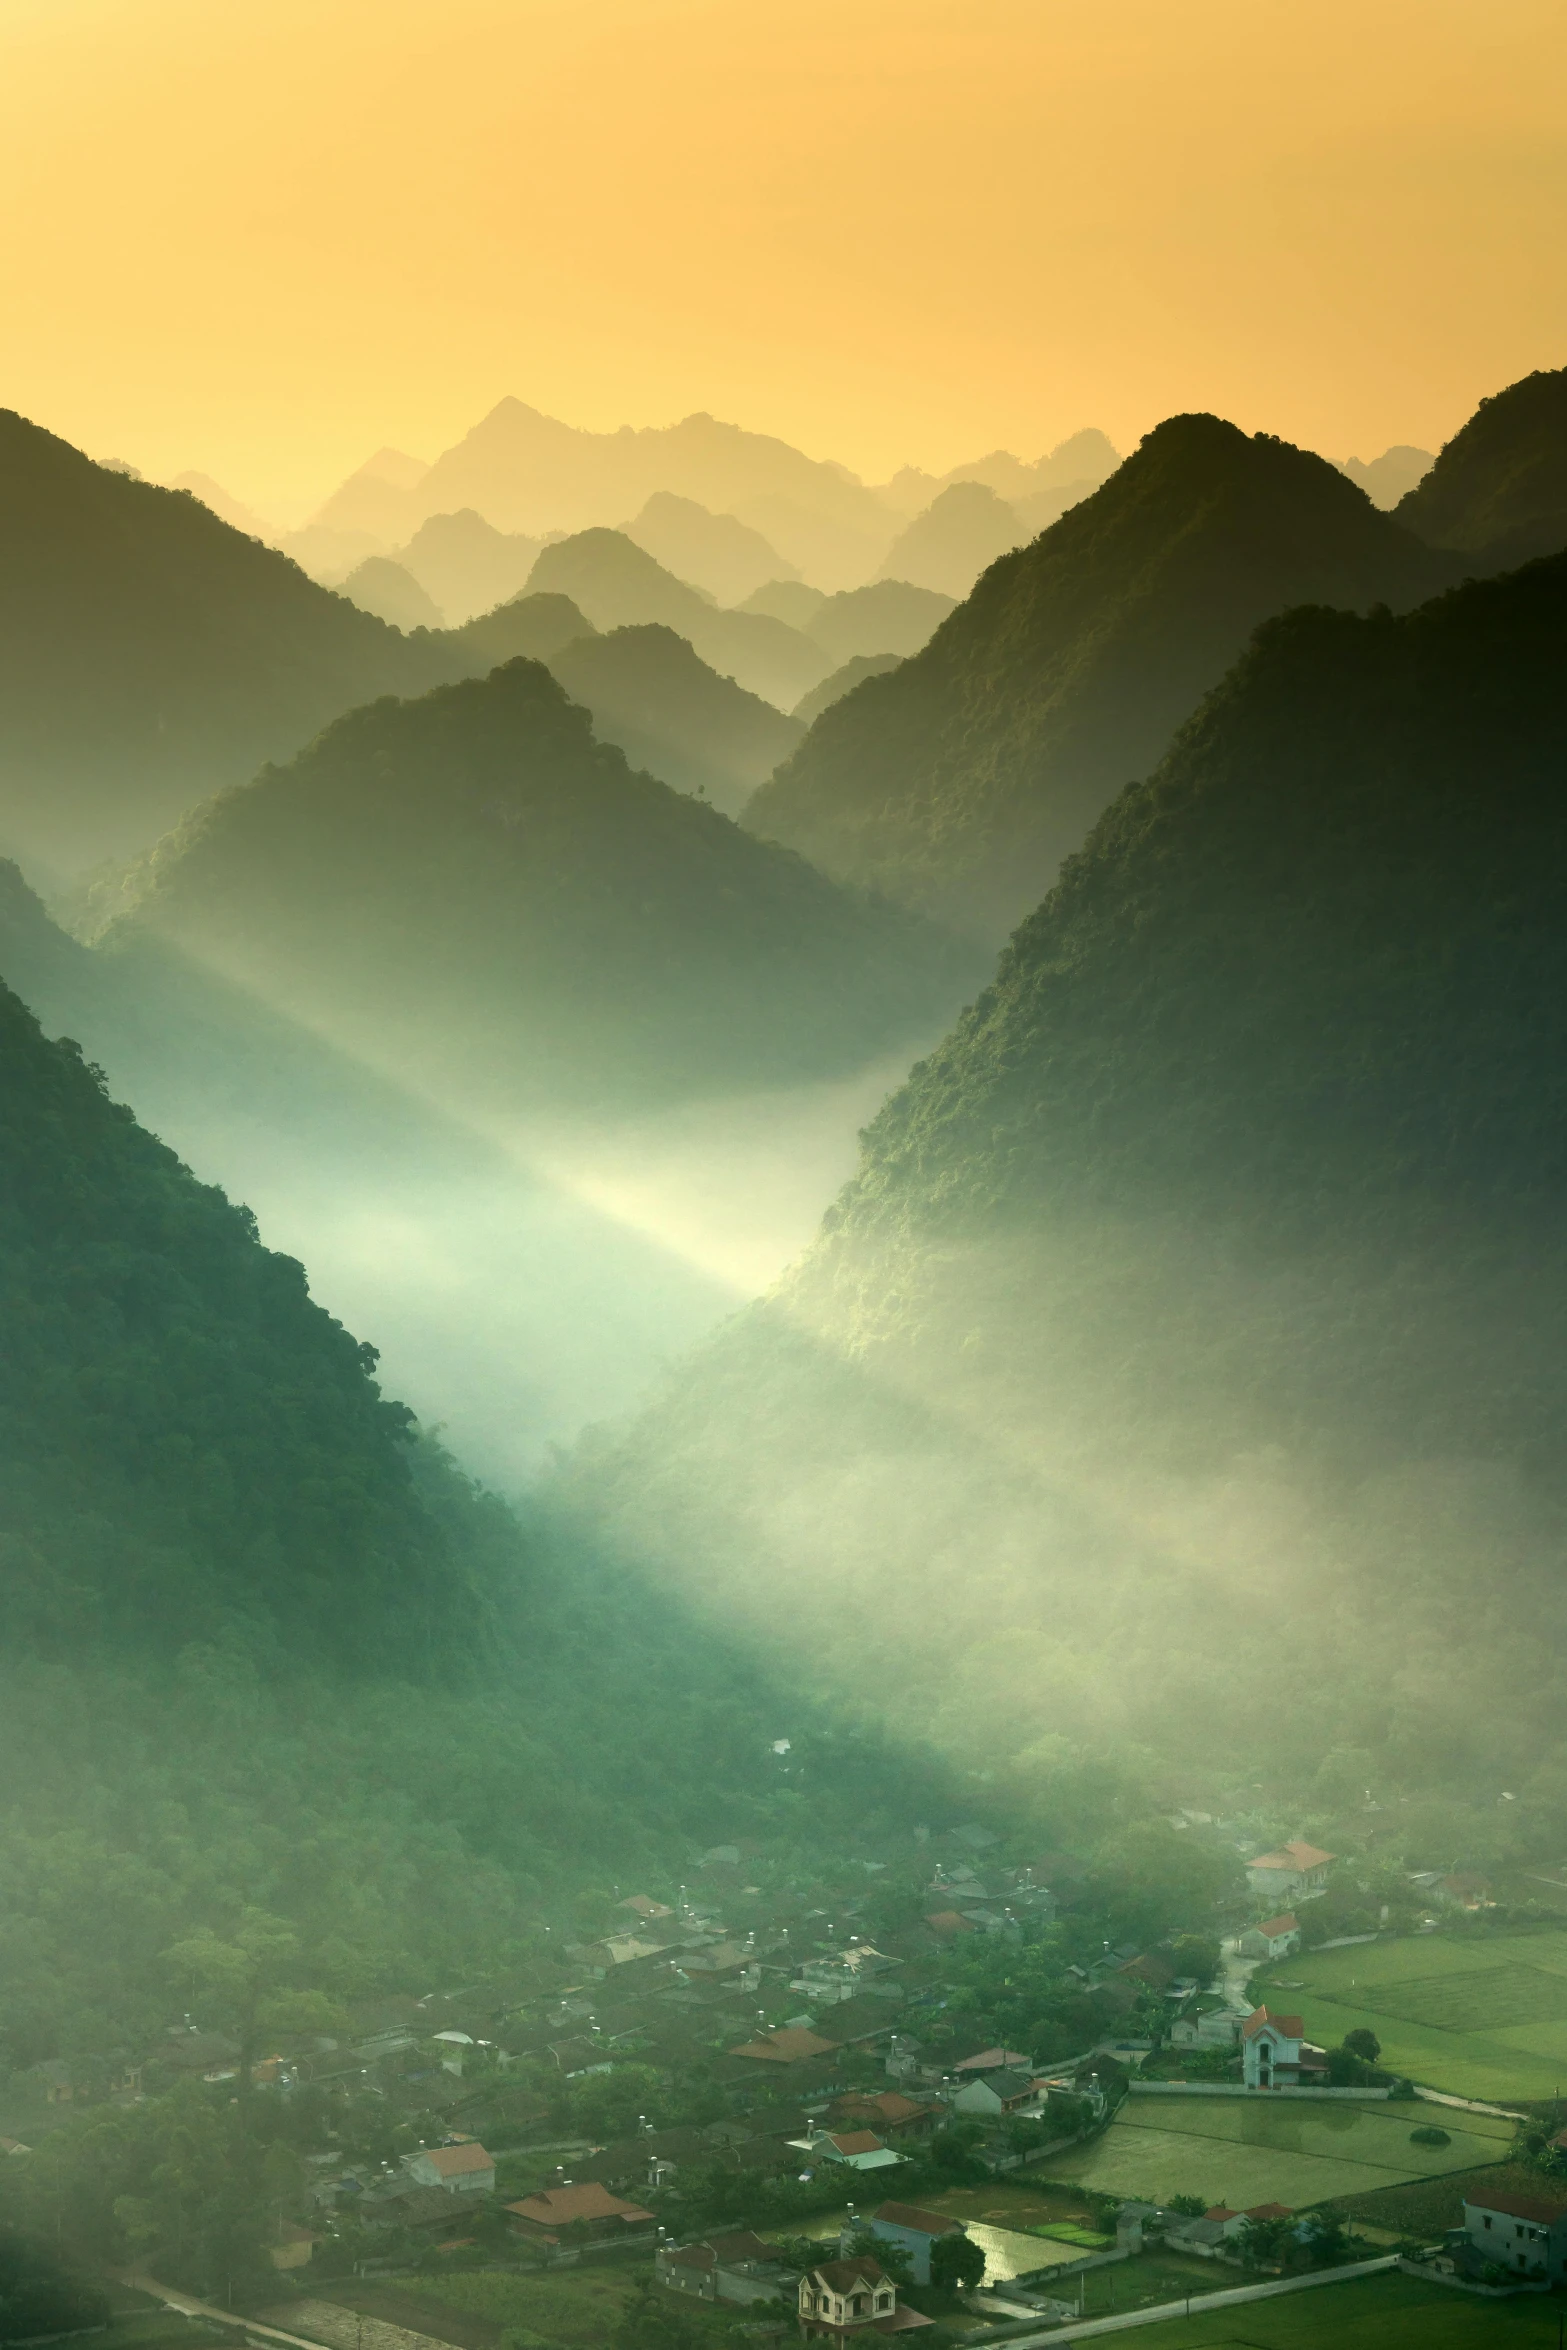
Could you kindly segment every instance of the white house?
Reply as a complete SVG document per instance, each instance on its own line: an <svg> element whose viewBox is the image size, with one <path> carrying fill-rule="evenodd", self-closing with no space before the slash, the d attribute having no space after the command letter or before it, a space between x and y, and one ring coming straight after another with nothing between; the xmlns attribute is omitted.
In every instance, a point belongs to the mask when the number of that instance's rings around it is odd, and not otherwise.
<svg viewBox="0 0 1567 2350"><path fill-rule="evenodd" d="M873 2257L862 2255L828 2261L801 2277L798 2289L799 2324L804 2340L843 2341L860 2327L878 2334L918 2329L935 2322L910 2308L898 2308L896 2286Z"/></svg>
<svg viewBox="0 0 1567 2350"><path fill-rule="evenodd" d="M1567 2280L1567 2201L1558 2196L1513 2195L1500 2189L1478 2191L1464 2200L1465 2231L1472 2249L1486 2261L1523 2275Z"/></svg>
<svg viewBox="0 0 1567 2350"><path fill-rule="evenodd" d="M1277 1850L1258 1855L1245 1865L1251 1891L1274 1900L1281 1911L1293 1902L1316 1895L1326 1889L1328 1871L1336 1857L1305 1842L1292 1839Z"/></svg>
<svg viewBox="0 0 1567 2350"><path fill-rule="evenodd" d="M1247 1928L1238 1939L1239 1950L1245 1956L1266 1960L1278 1958L1292 1954L1300 1945L1300 1925L1293 1912L1288 1911Z"/></svg>
<svg viewBox="0 0 1567 2350"><path fill-rule="evenodd" d="M419 2150L402 2158L402 2163L414 2184L442 2189L454 2194L491 2194L495 2186L494 2160L479 2143L467 2142Z"/></svg>
<svg viewBox="0 0 1567 2350"><path fill-rule="evenodd" d="M1258 2006L1242 2025L1243 2078L1247 2089L1270 2090L1320 2084L1327 2077L1325 2052L1304 2040L1302 2020L1298 2016L1272 2015L1265 2006Z"/></svg>
<svg viewBox="0 0 1567 2350"><path fill-rule="evenodd" d="M814 2160L839 2162L860 2171L882 2169L900 2164L904 2159L870 2131L828 2132L814 2129L808 2137L790 2139L786 2142Z"/></svg>

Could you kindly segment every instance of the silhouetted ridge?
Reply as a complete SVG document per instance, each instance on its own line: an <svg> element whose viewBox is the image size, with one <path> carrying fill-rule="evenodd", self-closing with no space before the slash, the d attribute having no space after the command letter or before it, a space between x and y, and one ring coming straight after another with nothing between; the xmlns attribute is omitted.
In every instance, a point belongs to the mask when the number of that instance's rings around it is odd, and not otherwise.
<svg viewBox="0 0 1567 2350"><path fill-rule="evenodd" d="M1396 518L1428 543L1480 557L1486 570L1498 570L1567 547L1567 369L1535 372L1485 401L1443 450L1423 480L1398 503Z"/></svg>
<svg viewBox="0 0 1567 2350"><path fill-rule="evenodd" d="M943 1016L960 994L970 963L916 918L848 894L789 853L755 841L725 817L628 766L544 668L522 659L412 703L380 702L340 720L294 762L210 803L163 843L136 880L130 929L152 932L381 1066L511 1107L561 1098L639 1101L783 1082L851 1068Z"/></svg>
<svg viewBox="0 0 1567 2350"><path fill-rule="evenodd" d="M966 602L902 668L832 706L746 812L748 827L796 848L839 878L867 883L981 936L1002 936L1044 894L1060 865L1119 787L1154 764L1175 727L1224 673L1260 620L1296 602L1407 606L1453 577L1454 561L1423 548L1323 459L1207 415L1165 421L1109 480L1032 543L994 562Z"/></svg>
<svg viewBox="0 0 1567 2350"><path fill-rule="evenodd" d="M437 640L407 641L385 623L314 583L286 556L231 528L188 492L161 489L102 467L48 432L7 410L0 413L0 848L29 850L66 869L141 849L198 797L249 774L268 756L287 756L341 710L389 690L417 691L451 670Z"/></svg>

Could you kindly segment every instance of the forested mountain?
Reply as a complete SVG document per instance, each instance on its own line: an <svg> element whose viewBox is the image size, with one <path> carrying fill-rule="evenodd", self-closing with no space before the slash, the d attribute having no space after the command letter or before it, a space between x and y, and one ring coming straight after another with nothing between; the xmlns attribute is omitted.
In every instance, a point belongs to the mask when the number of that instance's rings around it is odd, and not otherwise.
<svg viewBox="0 0 1567 2350"><path fill-rule="evenodd" d="M662 623L688 640L708 666L787 711L833 665L819 647L784 622L763 613L719 610L696 588L679 579L620 531L593 528L544 548L529 578L529 591L567 594L600 630Z"/></svg>
<svg viewBox="0 0 1567 2350"><path fill-rule="evenodd" d="M525 534L500 532L471 508L456 512L433 514L397 552L397 561L414 576L451 625L458 626L521 594L542 542Z"/></svg>
<svg viewBox="0 0 1567 2350"><path fill-rule="evenodd" d="M649 498L636 517L622 526L624 533L678 578L693 583L725 606L737 605L767 581L795 576L792 565L758 532L729 514L715 514L696 501L662 490Z"/></svg>
<svg viewBox="0 0 1567 2350"><path fill-rule="evenodd" d="M1537 371L1485 401L1396 508L1398 520L1431 545L1459 550L1489 572L1567 548L1567 370Z"/></svg>
<svg viewBox="0 0 1567 2350"><path fill-rule="evenodd" d="M518 660L477 681L351 713L291 763L207 804L165 841L135 879L127 932L153 934L369 1060L426 1087L434 1097L513 1109L562 1100L621 1105L786 1082L849 1069L926 1027L953 1004L969 971L920 920L841 890L791 854L755 840L713 810L628 767L620 750L593 741L588 717L541 666Z"/></svg>
<svg viewBox="0 0 1567 2350"><path fill-rule="evenodd" d="M868 677L880 676L899 666L901 656L891 654L859 655L848 661L802 699L792 714L804 726L810 726L822 712Z"/></svg>
<svg viewBox="0 0 1567 2350"><path fill-rule="evenodd" d="M965 597L990 563L1020 543L1026 535L1014 510L984 484L964 481L942 491L929 508L914 518L893 543L880 568L880 579L906 581L955 599Z"/></svg>
<svg viewBox="0 0 1567 2350"><path fill-rule="evenodd" d="M0 850L25 851L64 871L142 848L200 796L248 776L268 757L286 757L342 710L386 692L417 692L449 671L446 654L428 640L414 642L311 581L287 557L228 527L193 495L158 488L95 464L68 444L11 412L0 413Z"/></svg>
<svg viewBox="0 0 1567 2350"><path fill-rule="evenodd" d="M1116 790L1156 761L1175 727L1222 675L1260 619L1297 602L1406 607L1456 575L1456 562L1421 545L1321 458L1204 415L1162 423L1108 482L1030 545L1000 559L920 654L829 708L746 813L748 827L798 849L835 877L871 884L980 938L999 939L1035 904Z"/></svg>
<svg viewBox="0 0 1567 2350"><path fill-rule="evenodd" d="M1360 487L1376 506L1386 511L1395 509L1402 498L1416 487L1429 471L1435 459L1430 451L1406 444L1397 444L1367 463L1353 457L1338 461L1340 470Z"/></svg>
<svg viewBox="0 0 1567 2350"><path fill-rule="evenodd" d="M709 668L684 639L665 626L650 625L582 636L547 658L547 664L572 698L589 709L597 739L617 745L631 762L681 792L701 794L725 814L736 815L755 789L802 739L803 725Z"/></svg>
<svg viewBox="0 0 1567 2350"><path fill-rule="evenodd" d="M800 1270L696 1359L628 1435L583 1459L576 1493L585 1514L717 1610L750 1623L815 1627L830 1606L838 1655L897 1682L906 1716L992 1763L1007 1741L1045 1782L1061 1737L1095 1750L1128 1738L1173 1758L1301 1776L1335 1745L1378 1755L1411 1783L1519 1787L1564 1759L1558 1695L1567 1647L1567 1478L1564 1473L1567 1151L1566 557L1454 591L1403 618L1303 608L1270 623L1146 782L1123 792L1003 956L997 980L868 1130L862 1166Z"/></svg>
<svg viewBox="0 0 1567 2350"><path fill-rule="evenodd" d="M596 633L594 625L565 594L527 591L448 633L456 670L465 674L480 674L518 657L547 662L564 646Z"/></svg>
<svg viewBox="0 0 1567 2350"><path fill-rule="evenodd" d="M955 607L954 597L895 578L889 578L824 599L798 626L838 664L860 656L905 655L918 651Z"/></svg>
<svg viewBox="0 0 1567 2350"><path fill-rule="evenodd" d="M361 608L406 633L420 628L435 630L445 627L447 617L412 573L402 564L386 556L371 556L358 563L342 582L340 593Z"/></svg>
<svg viewBox="0 0 1567 2350"><path fill-rule="evenodd" d="M0 1281L8 1337L0 1370L0 1592L8 1647L72 1650L85 1641L173 1650L237 1624L263 1643L303 1648L345 1669L408 1664L451 1642L455 1653L483 1627L483 1606L414 1486L406 1412L381 1399L370 1375L376 1358L310 1301L302 1267L259 1246L252 1218L200 1183L107 1097L75 1047L50 1042L8 988L0 991Z"/></svg>

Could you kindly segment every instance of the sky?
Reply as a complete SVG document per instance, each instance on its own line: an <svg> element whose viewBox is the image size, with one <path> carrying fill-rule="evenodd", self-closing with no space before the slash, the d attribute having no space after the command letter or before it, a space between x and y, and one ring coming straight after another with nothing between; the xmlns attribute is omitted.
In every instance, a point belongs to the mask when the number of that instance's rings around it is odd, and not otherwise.
<svg viewBox="0 0 1567 2350"><path fill-rule="evenodd" d="M1486 392L1567 356L1567 9L1545 0L1043 0L0 0L0 398L81 445L164 478L193 466L275 513L301 513L381 443L432 458L506 394L596 430L709 411L883 478L905 461L939 470L1001 445L1029 458L1090 423L1125 449L1165 413L1205 407L1338 456L1445 439Z"/></svg>

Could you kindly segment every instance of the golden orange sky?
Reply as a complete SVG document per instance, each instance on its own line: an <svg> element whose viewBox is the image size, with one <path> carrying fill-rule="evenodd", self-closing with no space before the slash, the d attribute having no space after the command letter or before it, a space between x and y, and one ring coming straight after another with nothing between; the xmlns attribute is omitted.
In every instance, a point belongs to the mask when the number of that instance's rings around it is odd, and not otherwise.
<svg viewBox="0 0 1567 2350"><path fill-rule="evenodd" d="M1126 447L1162 413L1203 406L1335 454L1372 455L1394 440L1437 445L1488 390L1567 357L1566 9L1541 0L708 0L0 0L1 402L160 477L194 465L258 501L310 503L381 442L432 457L507 392L579 424L660 423L703 408L883 477L905 460L941 468L1001 444L1028 458L1089 422Z"/></svg>

